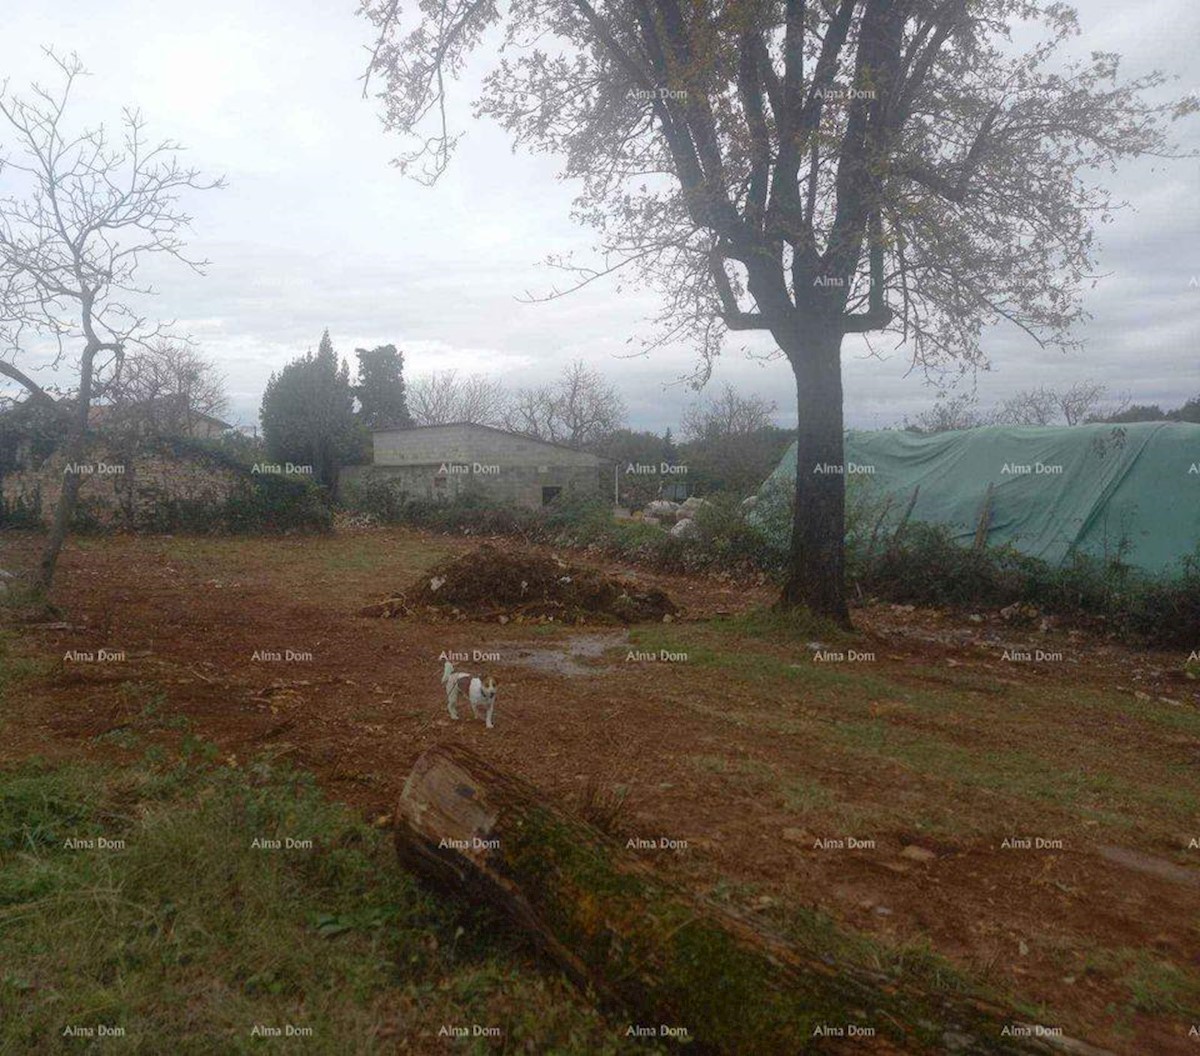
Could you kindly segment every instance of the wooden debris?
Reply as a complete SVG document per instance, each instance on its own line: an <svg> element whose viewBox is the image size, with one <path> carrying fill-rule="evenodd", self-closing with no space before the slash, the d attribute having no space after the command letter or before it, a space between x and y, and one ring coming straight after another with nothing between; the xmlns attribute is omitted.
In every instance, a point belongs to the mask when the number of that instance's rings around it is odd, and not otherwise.
<svg viewBox="0 0 1200 1056"><path fill-rule="evenodd" d="M854 1024L872 1027L871 1047L874 1052L1047 1053L1057 1051L1042 1038L1006 1034L1018 1020L1014 1013L959 993L918 990L889 976L792 946L750 918L675 887L627 850L585 822L551 805L528 785L497 770L463 745L434 746L415 762L395 810L395 846L402 863L434 885L501 911L577 984L624 1024L679 1028L695 1053L752 1054L808 1051L818 1027Z"/></svg>

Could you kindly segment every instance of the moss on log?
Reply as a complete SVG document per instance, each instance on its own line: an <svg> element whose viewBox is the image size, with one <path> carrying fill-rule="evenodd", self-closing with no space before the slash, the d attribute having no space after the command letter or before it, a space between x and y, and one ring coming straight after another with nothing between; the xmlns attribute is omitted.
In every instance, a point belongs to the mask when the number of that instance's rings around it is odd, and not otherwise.
<svg viewBox="0 0 1200 1056"><path fill-rule="evenodd" d="M1020 1019L1003 1009L959 994L924 991L857 966L836 964L808 955L744 917L677 888L590 825L548 804L532 787L496 770L467 748L437 745L419 757L406 783L395 814L395 843L402 863L436 885L498 909L518 924L575 982L618 1018L620 1034L664 1038L663 1027L681 1030L693 1053L752 1054L850 1050L973 1053L1046 1053L1068 1051L1061 1040L1024 1035ZM853 1026L874 1034L837 1035Z"/></svg>

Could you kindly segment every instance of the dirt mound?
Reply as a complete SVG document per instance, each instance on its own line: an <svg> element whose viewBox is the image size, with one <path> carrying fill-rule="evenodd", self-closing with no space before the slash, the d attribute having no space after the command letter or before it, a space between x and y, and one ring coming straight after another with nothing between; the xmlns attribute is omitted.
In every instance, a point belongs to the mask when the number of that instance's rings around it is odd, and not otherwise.
<svg viewBox="0 0 1200 1056"><path fill-rule="evenodd" d="M502 549L486 544L472 552L443 562L426 572L406 590L362 610L360 615L390 617L424 614L469 620L506 622L622 623L661 621L678 613L677 607L663 591L540 554L514 549Z"/></svg>

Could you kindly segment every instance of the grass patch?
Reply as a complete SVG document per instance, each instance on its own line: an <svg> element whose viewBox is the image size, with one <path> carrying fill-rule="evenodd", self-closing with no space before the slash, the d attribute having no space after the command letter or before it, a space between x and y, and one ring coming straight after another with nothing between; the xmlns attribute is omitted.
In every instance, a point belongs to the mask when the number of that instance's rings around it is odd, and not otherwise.
<svg viewBox="0 0 1200 1056"><path fill-rule="evenodd" d="M716 756L704 755L692 757L693 764L703 771L720 775L749 778L752 783L769 784L774 778L774 771L769 765L750 759L733 760L725 756Z"/></svg>
<svg viewBox="0 0 1200 1056"><path fill-rule="evenodd" d="M0 701L4 701L11 690L21 681L35 677L49 668L50 662L43 659L30 658L17 654L13 648L14 638L10 633L0 632Z"/></svg>
<svg viewBox="0 0 1200 1056"><path fill-rule="evenodd" d="M722 777L741 792L761 796L777 796L783 809L798 816L796 822L827 832L837 831L860 835L882 824L889 816L886 810L868 805L848 803L839 792L808 776L783 774L773 767L753 759L730 759L720 756L702 755L693 758L693 765L704 772Z"/></svg>
<svg viewBox="0 0 1200 1056"><path fill-rule="evenodd" d="M47 673L53 667L53 661L45 657L35 658L22 655L14 647L17 640L10 632L0 629L0 706L7 703L17 686ZM0 713L0 732L4 729L10 720L10 709L5 708Z"/></svg>
<svg viewBox="0 0 1200 1056"><path fill-rule="evenodd" d="M0 623L15 623L53 620L60 616L58 610L50 603L44 590L41 586L21 576L0 581Z"/></svg>
<svg viewBox="0 0 1200 1056"><path fill-rule="evenodd" d="M1090 952L1085 961L1084 971L1095 971L1115 980L1128 991L1127 1011L1155 1015L1188 1016L1200 1009L1200 975L1175 964L1160 960L1146 950L1120 949Z"/></svg>
<svg viewBox="0 0 1200 1056"><path fill-rule="evenodd" d="M980 789L1026 801L1043 809L1048 806L1068 814L1127 829L1143 824L1148 812L1170 812L1184 820L1197 802L1192 791L1166 783L1137 784L1092 765L1071 766L1071 759L1044 756L1028 751L1010 751L969 748L936 734L899 727L882 720L839 723L834 732L842 744L856 754L891 760L918 774L937 774L941 779L964 789Z"/></svg>
<svg viewBox="0 0 1200 1056"><path fill-rule="evenodd" d="M586 1054L630 1051L620 1032L583 1003L560 979L536 972L515 939L487 916L433 900L397 867L387 837L321 797L310 776L257 763L244 769L209 764L214 753L195 741L183 757L116 769L77 765L55 768L34 761L0 773L0 1052L66 1052L80 1041L63 1035L66 1027L121 1029L123 1048L135 1052L250 1052L263 1044L254 1027L291 1028L307 1052L393 1052L406 1039L419 1050L436 1047L441 1026L498 1027L506 1049ZM491 1051L495 1037L458 1042L466 1053Z"/></svg>
<svg viewBox="0 0 1200 1056"><path fill-rule="evenodd" d="M816 767L879 769L881 761L905 769L907 794L892 801L871 803L830 800L801 781L789 790L789 775L772 775L768 783L747 772L729 773L744 787L756 783L784 796L797 813L817 812L826 821L877 828L892 825L953 835L994 833L996 796L1004 797L1011 824L1034 824L1064 832L1098 824L1123 840L1136 833L1150 846L1191 823L1200 807L1200 795L1173 732L1200 734L1200 719L1188 708L1091 688L1071 689L1067 699L1034 685L999 685L983 671L922 665L816 663L810 653L739 640L736 650L708 625L634 629L630 637L639 647L685 654L721 687L720 704L702 698L674 702L708 718L804 738ZM1140 763L1131 766L1130 750L1136 750Z"/></svg>
<svg viewBox="0 0 1200 1056"><path fill-rule="evenodd" d="M830 621L816 616L804 608L786 611L774 607L753 609L732 616L716 618L710 625L720 633L789 644L798 641L819 642L826 646L856 642L859 637Z"/></svg>
<svg viewBox="0 0 1200 1056"><path fill-rule="evenodd" d="M774 900L760 910L764 923L806 953L829 963L853 964L881 974L897 982L934 992L969 994L1001 1003L1011 1003L1012 998L987 979L967 976L947 959L937 954L924 942L883 942L876 938L847 930L822 909ZM753 885L721 883L710 892L714 901L735 907L747 904L758 904L759 889Z"/></svg>
<svg viewBox="0 0 1200 1056"><path fill-rule="evenodd" d="M316 546L309 538L264 539L251 537L235 538L188 536L160 539L139 540L139 546L159 547L159 553L174 565L185 564L200 575L211 575L210 569L220 569L223 578L267 583L280 592L338 605L359 603L391 588L398 589L447 555L448 549L412 533L390 532L386 538L376 533L324 536Z"/></svg>

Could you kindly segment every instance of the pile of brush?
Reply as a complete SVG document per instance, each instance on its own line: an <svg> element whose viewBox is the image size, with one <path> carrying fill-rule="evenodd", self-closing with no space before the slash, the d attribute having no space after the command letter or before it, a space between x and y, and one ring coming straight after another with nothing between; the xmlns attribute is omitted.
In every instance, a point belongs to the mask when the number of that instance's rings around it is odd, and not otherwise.
<svg viewBox="0 0 1200 1056"><path fill-rule="evenodd" d="M473 552L447 560L428 571L407 589L361 610L361 615L390 618L420 615L462 620L507 622L618 623L661 621L675 617L679 609L663 591L585 567L573 565L555 557L517 549L501 549L487 543Z"/></svg>

